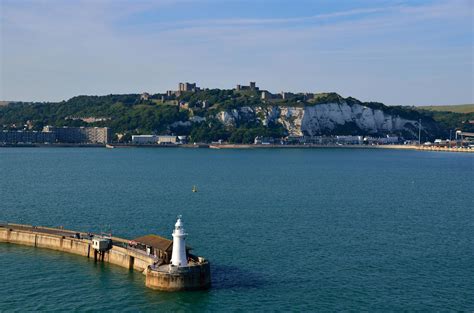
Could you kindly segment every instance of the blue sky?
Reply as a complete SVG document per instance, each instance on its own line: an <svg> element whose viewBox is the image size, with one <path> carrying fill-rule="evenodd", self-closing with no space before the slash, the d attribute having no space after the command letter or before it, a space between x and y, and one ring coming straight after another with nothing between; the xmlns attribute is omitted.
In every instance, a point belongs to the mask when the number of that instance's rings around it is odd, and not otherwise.
<svg viewBox="0 0 474 313"><path fill-rule="evenodd" d="M128 1L96 0L84 1L0 0L1 35L0 39L1 55L0 100L57 101L81 94L96 95L115 93L163 92L176 87L179 81L190 81L204 87L233 88L236 84L256 81L260 87L274 92L287 91L324 92L333 91L367 101L379 101L391 105L453 104L474 103L473 84L474 0L435 1L373 1L296 0L290 1L186 0Z"/></svg>

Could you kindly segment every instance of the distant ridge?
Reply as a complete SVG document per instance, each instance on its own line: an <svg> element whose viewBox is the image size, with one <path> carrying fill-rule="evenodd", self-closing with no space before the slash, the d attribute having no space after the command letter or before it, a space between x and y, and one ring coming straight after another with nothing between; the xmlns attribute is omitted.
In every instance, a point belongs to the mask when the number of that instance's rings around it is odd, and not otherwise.
<svg viewBox="0 0 474 313"><path fill-rule="evenodd" d="M434 111L448 112L461 113L474 113L474 104L462 104L458 105L451 105L431 106L421 106L417 107L417 108L425 110Z"/></svg>
<svg viewBox="0 0 474 313"><path fill-rule="evenodd" d="M0 130L19 129L41 130L45 125L83 127L109 127L113 133L124 140L130 140L132 135L147 134L177 134L190 137L193 142L212 142L220 140L232 143L253 143L256 137L276 138L309 136L309 137L342 135L383 137L392 135L407 139L417 139L420 133L419 123L421 119L421 136L425 139L446 138L454 128L469 132L474 131L474 113L457 113L453 111L436 111L464 107L464 112L474 112L474 105L415 107L389 106L376 102L363 102L351 97L345 98L334 92L314 93L300 93L284 92L273 94L256 86L254 81L248 85L238 85L232 89L201 89L193 83L180 83L177 90L155 94L143 93L97 96L77 96L63 102L11 102L6 106L0 106Z"/></svg>

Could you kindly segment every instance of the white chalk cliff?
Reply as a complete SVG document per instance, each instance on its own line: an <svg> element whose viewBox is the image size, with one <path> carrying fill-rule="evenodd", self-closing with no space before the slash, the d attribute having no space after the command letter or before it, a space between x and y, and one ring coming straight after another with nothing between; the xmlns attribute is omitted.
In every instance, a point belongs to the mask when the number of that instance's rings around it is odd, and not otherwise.
<svg viewBox="0 0 474 313"><path fill-rule="evenodd" d="M253 120L260 120L264 126L273 123L279 123L287 130L289 135L301 136L304 135L319 135L338 130L341 132L348 129L355 129L360 131L360 133L371 134L406 133L416 137L418 126L418 121L408 119L376 109L366 106L362 103L349 103L343 100L339 102L300 106L287 106L243 107L229 111L221 111L215 117L227 126L236 126L240 121Z"/></svg>

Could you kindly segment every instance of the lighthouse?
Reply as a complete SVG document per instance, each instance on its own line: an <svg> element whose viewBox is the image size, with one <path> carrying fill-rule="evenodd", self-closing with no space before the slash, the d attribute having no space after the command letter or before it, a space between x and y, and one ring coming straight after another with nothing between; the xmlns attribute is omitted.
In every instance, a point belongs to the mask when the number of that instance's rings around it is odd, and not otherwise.
<svg viewBox="0 0 474 313"><path fill-rule="evenodd" d="M185 240L187 235L184 230L181 215L179 215L176 222L174 230L172 234L173 238L173 243L171 263L174 266L180 267L184 267L188 266L186 252L186 247Z"/></svg>

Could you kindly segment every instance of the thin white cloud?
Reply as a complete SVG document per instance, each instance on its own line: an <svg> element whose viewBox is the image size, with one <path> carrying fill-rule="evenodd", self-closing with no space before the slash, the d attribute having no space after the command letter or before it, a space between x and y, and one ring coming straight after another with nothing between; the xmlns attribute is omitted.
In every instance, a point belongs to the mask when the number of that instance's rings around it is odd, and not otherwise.
<svg viewBox="0 0 474 313"><path fill-rule="evenodd" d="M332 24L345 23L348 19L339 19L352 17L356 20L364 20L373 18L374 16L383 15L390 21L392 16L401 17L408 16L418 19L426 19L431 18L435 19L452 18L472 17L469 1L463 0L437 2L433 4L419 5L400 5L347 10L343 11L290 18L238 18L216 19L182 20L175 22L150 22L145 24L155 29L154 31L193 28L220 27L222 28L267 26L284 27L291 23L292 26L304 23L308 26L311 26L311 22L324 21ZM129 29L133 29L132 25Z"/></svg>

